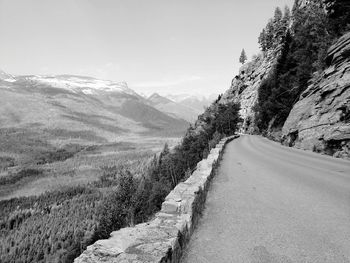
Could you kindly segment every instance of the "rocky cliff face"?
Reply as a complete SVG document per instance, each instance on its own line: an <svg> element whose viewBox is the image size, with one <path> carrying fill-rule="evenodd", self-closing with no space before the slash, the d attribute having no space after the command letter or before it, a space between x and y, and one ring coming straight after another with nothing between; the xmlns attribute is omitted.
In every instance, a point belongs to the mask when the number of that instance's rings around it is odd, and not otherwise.
<svg viewBox="0 0 350 263"><path fill-rule="evenodd" d="M343 157L350 158L350 32L340 38L328 51L327 60L328 68L321 74L316 75L311 79L309 87L302 93L299 100L294 106L282 129L283 141L287 145L329 154L338 157Z"/></svg>
<svg viewBox="0 0 350 263"><path fill-rule="evenodd" d="M258 90L261 83L269 74L277 58L279 53L279 49L269 51L263 56L262 54L258 56L251 61L242 66L239 71L239 75L235 76L232 81L231 86L225 93L222 97L220 102L226 103L224 102L230 101L239 102L241 106L240 114L243 119L242 132L254 133L256 130L254 122L255 116L253 108L257 101L258 97Z"/></svg>

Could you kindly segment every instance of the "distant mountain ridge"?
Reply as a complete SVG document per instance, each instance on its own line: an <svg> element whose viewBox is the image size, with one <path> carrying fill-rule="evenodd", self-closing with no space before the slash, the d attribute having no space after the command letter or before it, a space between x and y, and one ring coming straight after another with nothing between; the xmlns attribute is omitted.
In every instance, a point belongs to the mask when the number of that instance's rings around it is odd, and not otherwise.
<svg viewBox="0 0 350 263"><path fill-rule="evenodd" d="M153 93L152 95L147 98L148 103L159 110L177 118L183 119L189 122L193 122L197 119L198 115L202 113L203 112L199 110L180 103L178 103L166 97L162 96L157 93Z"/></svg>
<svg viewBox="0 0 350 263"><path fill-rule="evenodd" d="M117 92L124 93L142 98L136 92L129 88L126 82L115 82L107 80L102 80L89 77L72 75L59 75L55 76L36 76L28 77L39 82L50 85L54 87L65 89L75 92L82 92L86 94L96 94L103 91L106 92Z"/></svg>
<svg viewBox="0 0 350 263"><path fill-rule="evenodd" d="M173 101L180 104L194 109L200 111L198 112L203 113L204 109L210 105L218 96L218 94L213 94L208 97L206 97L202 95L196 94L198 95L190 94L169 94L164 97L168 98Z"/></svg>
<svg viewBox="0 0 350 263"><path fill-rule="evenodd" d="M7 128L34 129L40 132L44 130L51 131L61 129L67 134L73 131L92 135L99 139L108 141L123 137L151 135L156 136L181 136L190 124L181 118L163 112L150 105L148 101L127 86L126 82L115 82L107 80L101 80L89 77L68 75L46 76L13 76L0 71L0 122L1 128Z"/></svg>
<svg viewBox="0 0 350 263"><path fill-rule="evenodd" d="M175 102L171 100L163 96L162 96L157 93L153 93L152 95L148 97L148 101L150 101L154 103L166 103Z"/></svg>

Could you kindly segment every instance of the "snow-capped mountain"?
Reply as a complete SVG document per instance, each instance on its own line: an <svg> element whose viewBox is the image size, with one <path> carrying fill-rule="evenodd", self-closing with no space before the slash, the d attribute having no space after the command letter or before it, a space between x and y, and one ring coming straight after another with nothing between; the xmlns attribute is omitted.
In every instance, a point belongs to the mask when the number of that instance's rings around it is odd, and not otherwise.
<svg viewBox="0 0 350 263"><path fill-rule="evenodd" d="M65 89L74 92L82 92L85 94L95 94L99 92L117 92L124 93L135 96L139 96L136 92L129 88L128 87L126 82L115 82L107 80L102 80L89 77L82 76L66 75L59 75L57 76L31 76L27 77L28 79L57 88Z"/></svg>
<svg viewBox="0 0 350 263"><path fill-rule="evenodd" d="M51 76L14 76L1 72L0 79L0 126L4 128L36 129L38 133L43 132L54 132L58 130L64 134L83 134L79 138L89 137L108 141L123 137L138 136L181 136L190 123L183 119L159 110L153 106L144 98L128 87L125 82L116 82L80 76L65 75Z"/></svg>

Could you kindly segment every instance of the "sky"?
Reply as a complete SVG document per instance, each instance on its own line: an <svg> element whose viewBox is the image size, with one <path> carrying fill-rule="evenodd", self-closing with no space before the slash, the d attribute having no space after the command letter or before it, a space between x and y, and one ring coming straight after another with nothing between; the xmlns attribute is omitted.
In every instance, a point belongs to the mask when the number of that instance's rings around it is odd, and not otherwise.
<svg viewBox="0 0 350 263"><path fill-rule="evenodd" d="M273 15L275 7L279 6L283 9L285 5L292 7L294 0L0 0L0 69L15 75L45 75L70 74L88 76L116 81L126 81L129 87L140 93L149 94L156 92L163 94L179 94L183 93L208 95L221 93L229 88L232 78L237 74L240 65L238 59L243 47L249 58L259 52L257 38L262 29Z"/></svg>

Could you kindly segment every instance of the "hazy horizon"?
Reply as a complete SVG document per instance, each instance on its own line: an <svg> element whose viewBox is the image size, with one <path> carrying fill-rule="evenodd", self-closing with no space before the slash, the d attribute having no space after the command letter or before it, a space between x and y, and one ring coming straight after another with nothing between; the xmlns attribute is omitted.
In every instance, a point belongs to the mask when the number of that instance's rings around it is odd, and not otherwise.
<svg viewBox="0 0 350 263"><path fill-rule="evenodd" d="M0 0L0 33L2 37L0 45L0 69L15 75L52 75L67 74L88 76L120 82L124 81L138 93L149 94L156 92L163 95L184 93L209 95L224 92L229 86L232 78L238 71L239 65L238 60L241 49L245 49L249 59L259 51L257 38L263 26L272 15L276 6L283 8L286 4L290 7L295 0L241 1L200 1L163 1L159 0L145 1L79 0L75 1L33 0L22 1L18 0Z"/></svg>

